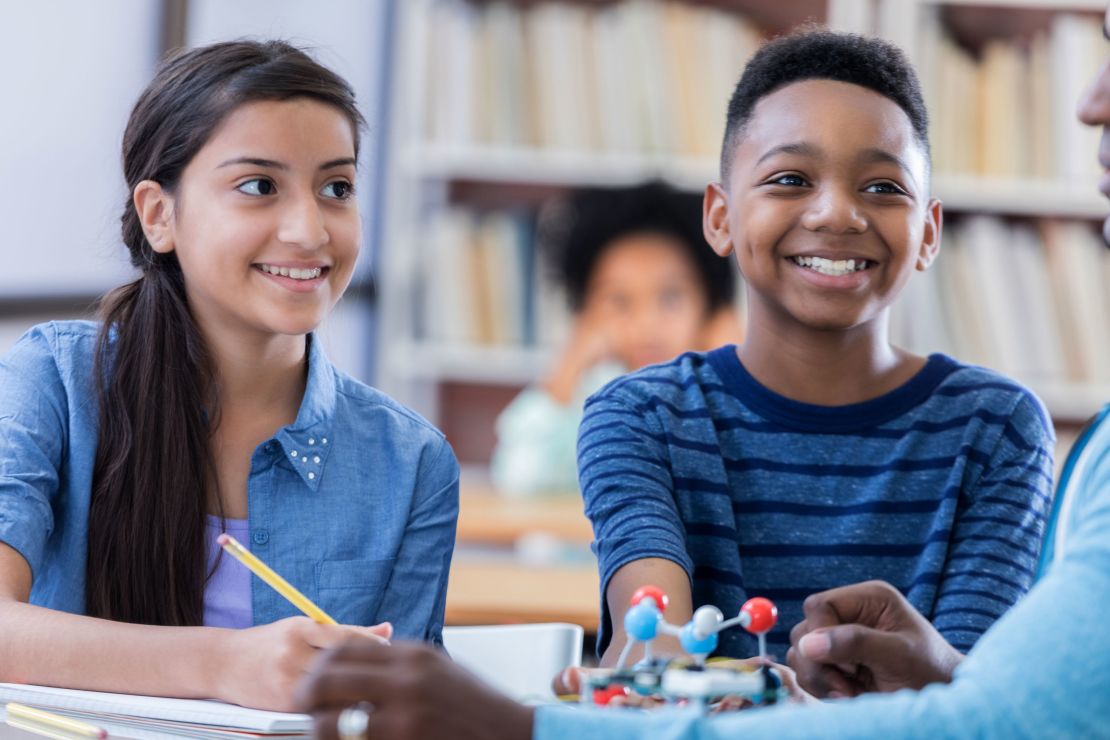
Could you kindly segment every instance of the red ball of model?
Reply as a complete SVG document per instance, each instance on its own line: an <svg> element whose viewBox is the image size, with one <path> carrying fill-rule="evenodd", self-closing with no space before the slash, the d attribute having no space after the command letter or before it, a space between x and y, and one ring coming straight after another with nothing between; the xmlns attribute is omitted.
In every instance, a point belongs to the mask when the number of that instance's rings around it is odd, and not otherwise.
<svg viewBox="0 0 1110 740"><path fill-rule="evenodd" d="M600 706L607 706L615 697L624 697L630 694L629 688L625 686L616 685L605 688L596 688L593 692L593 700L595 705Z"/></svg>
<svg viewBox="0 0 1110 740"><path fill-rule="evenodd" d="M777 622L777 608L774 603L763 597L750 598L742 607L741 612L749 615L750 621L745 627L748 631L754 634L763 634L771 630Z"/></svg>
<svg viewBox="0 0 1110 740"><path fill-rule="evenodd" d="M663 591L657 587L649 585L645 585L635 591L630 601L630 605L634 606L638 604L645 598L649 597L653 599L660 612L664 612L670 600Z"/></svg>

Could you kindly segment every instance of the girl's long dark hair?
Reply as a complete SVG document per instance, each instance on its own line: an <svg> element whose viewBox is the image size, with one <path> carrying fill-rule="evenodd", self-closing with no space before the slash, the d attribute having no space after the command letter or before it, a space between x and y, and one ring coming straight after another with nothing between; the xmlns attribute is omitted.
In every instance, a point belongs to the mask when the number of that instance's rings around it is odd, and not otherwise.
<svg viewBox="0 0 1110 740"><path fill-rule="evenodd" d="M147 241L130 194L141 181L153 180L172 194L186 166L230 112L246 102L308 97L334 106L351 120L357 154L361 118L348 83L295 47L280 41L236 41L180 52L165 60L133 109L123 139L123 167L129 194L122 218L122 236L141 277L107 295L101 303L101 327L95 363L99 406L99 431L90 504L85 594L87 615L122 621L162 625L201 625L206 586L205 528L208 500L217 489L210 439L218 423L220 403L213 363L187 302L183 274L175 254L156 254Z"/></svg>

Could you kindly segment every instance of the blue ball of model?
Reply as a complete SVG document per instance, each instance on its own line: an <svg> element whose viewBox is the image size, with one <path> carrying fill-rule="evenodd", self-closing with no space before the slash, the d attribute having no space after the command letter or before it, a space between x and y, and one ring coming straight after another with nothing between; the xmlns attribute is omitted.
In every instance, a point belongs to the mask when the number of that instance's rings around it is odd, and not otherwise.
<svg viewBox="0 0 1110 740"><path fill-rule="evenodd" d="M656 638L661 617L661 613L653 599L646 598L630 608L626 613L624 619L625 632L635 641L650 641Z"/></svg>
<svg viewBox="0 0 1110 740"><path fill-rule="evenodd" d="M684 651L692 655L708 655L716 649L718 642L717 632L711 632L702 636L697 629L694 621L689 621L682 629L680 635L680 642Z"/></svg>

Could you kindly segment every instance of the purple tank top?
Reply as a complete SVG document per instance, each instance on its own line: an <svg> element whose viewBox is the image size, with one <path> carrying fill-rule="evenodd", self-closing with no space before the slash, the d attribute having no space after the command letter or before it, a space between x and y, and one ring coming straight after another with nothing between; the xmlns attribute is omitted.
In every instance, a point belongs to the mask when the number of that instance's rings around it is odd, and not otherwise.
<svg viewBox="0 0 1110 740"><path fill-rule="evenodd" d="M204 626L242 629L253 626L251 599L251 572L227 553L222 553L218 567L206 584L204 600ZM209 572L222 550L215 540L224 530L241 543L249 541L249 521L244 519L224 519L222 525L220 518L208 515L206 533L207 564Z"/></svg>

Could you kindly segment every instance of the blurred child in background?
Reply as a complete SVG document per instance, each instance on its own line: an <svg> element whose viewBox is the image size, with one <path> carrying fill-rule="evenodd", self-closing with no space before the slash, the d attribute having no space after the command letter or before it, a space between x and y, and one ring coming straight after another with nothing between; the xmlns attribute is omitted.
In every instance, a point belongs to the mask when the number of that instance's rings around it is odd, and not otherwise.
<svg viewBox="0 0 1110 740"><path fill-rule="evenodd" d="M538 384L523 391L503 412L497 422L498 443L492 457L492 474L497 488L510 493L577 490L576 439L585 398L620 374L671 359L685 351L707 349L741 340L742 330L733 304L736 285L732 267L711 250L702 233L700 197L681 193L660 182L621 190L583 190L572 196L564 228L550 228L541 240L574 314L570 337L547 376Z"/></svg>

